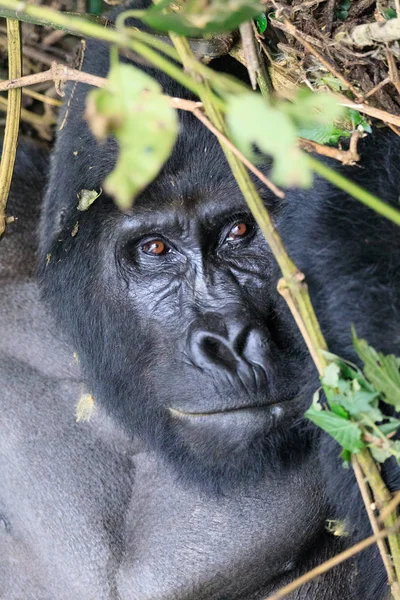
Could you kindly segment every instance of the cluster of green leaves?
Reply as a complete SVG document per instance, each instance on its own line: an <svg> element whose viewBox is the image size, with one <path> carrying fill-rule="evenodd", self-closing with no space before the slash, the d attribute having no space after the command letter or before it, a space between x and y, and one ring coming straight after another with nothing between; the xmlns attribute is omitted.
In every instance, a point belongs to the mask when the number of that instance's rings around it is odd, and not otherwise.
<svg viewBox="0 0 400 600"><path fill-rule="evenodd" d="M322 388L326 399L320 400L320 389L314 396L312 405L305 414L313 422L332 436L342 446L344 459L349 460L351 453L357 453L364 448L369 448L376 461L383 462L393 455L400 465L400 441L391 439L400 426L400 420L394 417L388 416L380 409L385 403L400 411L400 359L393 355L383 355L367 344L365 340L357 338L353 329L353 343L357 354L364 364L363 370L331 353L324 353L329 362L321 379Z"/></svg>
<svg viewBox="0 0 400 600"><path fill-rule="evenodd" d="M297 131L297 136L322 144L336 146L340 140L350 137L353 131L357 129L363 133L371 133L372 129L367 119L358 112L352 109L345 109L342 114L342 118L338 120L328 119L324 122L317 122L310 125L300 125Z"/></svg>

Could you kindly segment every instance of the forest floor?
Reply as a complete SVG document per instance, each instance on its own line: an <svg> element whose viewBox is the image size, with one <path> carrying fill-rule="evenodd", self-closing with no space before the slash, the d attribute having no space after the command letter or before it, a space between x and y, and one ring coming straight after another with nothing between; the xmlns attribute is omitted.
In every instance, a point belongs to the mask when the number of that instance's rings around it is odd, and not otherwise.
<svg viewBox="0 0 400 600"><path fill-rule="evenodd" d="M313 90L330 89L393 115L400 115L400 17L400 0L288 0L280 2L266 0L264 4L267 17L265 31L256 33L260 51L265 58L273 85L278 92L287 97L300 85L305 85ZM71 65L74 61L79 43L79 39L63 32L26 23L23 23L23 61L25 75L48 70L53 61ZM62 98L57 94L53 82L43 82L30 87L23 96L22 133L48 141L52 141L58 107ZM101 0L35 0L35 4L41 4L55 9L75 12L100 14L111 8ZM0 25L0 77L7 80L7 40L5 22ZM6 99L4 93L0 98L0 128L4 123ZM398 130L393 124L391 129Z"/></svg>

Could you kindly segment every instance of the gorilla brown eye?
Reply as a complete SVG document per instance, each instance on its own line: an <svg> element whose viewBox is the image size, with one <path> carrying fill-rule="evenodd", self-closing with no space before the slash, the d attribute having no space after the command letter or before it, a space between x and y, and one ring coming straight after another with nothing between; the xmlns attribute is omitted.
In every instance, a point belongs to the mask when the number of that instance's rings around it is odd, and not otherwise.
<svg viewBox="0 0 400 600"><path fill-rule="evenodd" d="M238 222L231 228L226 239L226 241L232 241L243 238L244 237L249 233L249 227L246 223L242 222Z"/></svg>
<svg viewBox="0 0 400 600"><path fill-rule="evenodd" d="M141 250L146 254L153 256L158 256L166 254L169 250L168 246L160 239L156 239L148 242L141 246Z"/></svg>

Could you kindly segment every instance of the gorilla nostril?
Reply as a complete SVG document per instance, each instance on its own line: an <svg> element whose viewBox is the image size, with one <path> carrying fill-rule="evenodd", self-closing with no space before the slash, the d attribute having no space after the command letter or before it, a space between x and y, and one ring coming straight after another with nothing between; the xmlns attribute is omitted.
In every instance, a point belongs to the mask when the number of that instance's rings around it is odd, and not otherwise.
<svg viewBox="0 0 400 600"><path fill-rule="evenodd" d="M237 361L232 351L225 342L217 337L206 335L200 340L200 348L201 352L208 362L215 365L224 367L226 369L232 370L236 368L237 364Z"/></svg>
<svg viewBox="0 0 400 600"><path fill-rule="evenodd" d="M251 327L249 326L244 328L236 335L236 339L234 341L234 349L237 355L241 357L245 354L246 346L248 345L248 341L249 335L251 331Z"/></svg>

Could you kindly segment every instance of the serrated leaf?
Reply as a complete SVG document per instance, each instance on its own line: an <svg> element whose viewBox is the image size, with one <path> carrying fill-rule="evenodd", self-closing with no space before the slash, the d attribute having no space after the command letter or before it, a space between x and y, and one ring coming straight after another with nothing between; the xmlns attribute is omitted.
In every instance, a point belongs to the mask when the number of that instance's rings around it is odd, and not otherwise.
<svg viewBox="0 0 400 600"><path fill-rule="evenodd" d="M258 16L263 11L263 5L256 0L209 0L205 2L198 2L198 0L188 0L182 4L173 3L179 10L170 11L171 0L165 0L147 9L141 19L150 26L164 32L172 31L180 35L189 36L201 36L205 34L221 33L234 30L242 23Z"/></svg>
<svg viewBox="0 0 400 600"><path fill-rule="evenodd" d="M273 166L271 174L272 179L279 185L286 186L293 186L310 187L312 183L312 173L304 154L297 146L297 140L296 129L289 117L268 103L258 94L249 93L228 98L227 123L234 142L242 151L245 155L254 160L255 156L253 149L254 145L262 152L273 157Z"/></svg>
<svg viewBox="0 0 400 600"><path fill-rule="evenodd" d="M329 411L316 411L312 406L306 411L305 416L318 426L331 435L340 445L343 449L355 453L359 452L366 445L361 438L362 431L357 424L351 421L342 418Z"/></svg>
<svg viewBox="0 0 400 600"><path fill-rule="evenodd" d="M346 395L340 397L340 404L352 415L357 415L360 413L374 413L374 419L380 417L381 413L376 412L376 407L372 405L374 401L379 395L379 393L373 393L361 391L359 392L353 393L346 396ZM368 416L372 418L372 414Z"/></svg>
<svg viewBox="0 0 400 600"><path fill-rule="evenodd" d="M86 117L95 136L101 139L113 134L119 143L119 154L115 168L104 182L104 189L115 197L116 202L121 209L130 209L135 198L158 174L171 152L178 133L178 122L175 110L171 107L167 98L163 96L161 86L153 79L142 71L130 65L118 64L110 70L107 86L102 89L93 91L88 95Z"/></svg>
<svg viewBox="0 0 400 600"><path fill-rule="evenodd" d="M394 406L396 410L400 410L400 359L393 355L385 355L376 351L375 349L368 345L366 341L358 338L353 329L353 341L354 347L358 355L364 363L364 372L369 381L373 384L377 391L384 394L386 403Z"/></svg>

